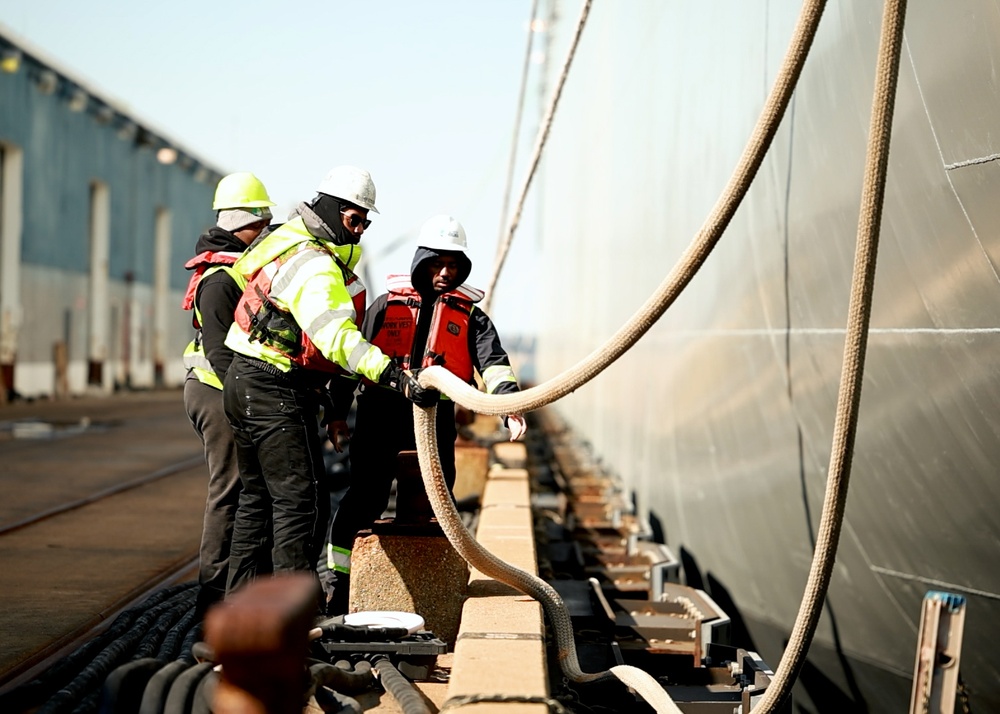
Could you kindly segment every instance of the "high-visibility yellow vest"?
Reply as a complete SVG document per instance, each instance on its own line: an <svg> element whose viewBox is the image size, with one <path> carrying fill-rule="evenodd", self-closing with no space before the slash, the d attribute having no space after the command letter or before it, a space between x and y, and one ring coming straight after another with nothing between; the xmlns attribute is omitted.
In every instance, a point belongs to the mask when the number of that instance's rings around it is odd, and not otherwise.
<svg viewBox="0 0 1000 714"><path fill-rule="evenodd" d="M347 371L361 374L376 381L389 363L389 358L363 338L357 324L361 319L364 285L352 271L361 255L358 246L337 246L317 239L310 234L301 218L295 218L276 229L233 265L248 281L225 344L236 353L267 362L285 373L296 367L319 372Z"/></svg>
<svg viewBox="0 0 1000 714"><path fill-rule="evenodd" d="M186 369L201 382L222 391L223 386L204 350L201 327L202 323L200 310L195 298L198 286L203 279L216 272L225 271L241 290L245 289L247 280L230 266L240 254L221 252L216 253L204 253L189 260L185 267L198 269L196 273L191 277L183 304L184 309L193 309L192 323L196 330L195 338L188 344L183 353L183 363Z"/></svg>

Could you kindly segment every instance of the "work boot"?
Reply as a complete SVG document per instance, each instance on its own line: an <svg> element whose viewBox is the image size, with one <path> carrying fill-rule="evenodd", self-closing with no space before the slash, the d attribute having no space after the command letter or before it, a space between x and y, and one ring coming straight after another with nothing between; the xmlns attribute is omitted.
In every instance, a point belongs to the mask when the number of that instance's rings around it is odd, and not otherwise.
<svg viewBox="0 0 1000 714"><path fill-rule="evenodd" d="M333 617L347 614L349 610L349 598L350 582L349 575L342 573L337 573L336 581L333 587L332 592L327 598L326 613L327 617Z"/></svg>

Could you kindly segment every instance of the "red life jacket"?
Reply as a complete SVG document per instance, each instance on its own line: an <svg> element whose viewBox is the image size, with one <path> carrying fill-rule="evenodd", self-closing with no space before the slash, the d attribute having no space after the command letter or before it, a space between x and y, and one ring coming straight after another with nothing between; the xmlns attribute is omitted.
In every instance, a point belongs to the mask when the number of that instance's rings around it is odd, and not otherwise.
<svg viewBox="0 0 1000 714"><path fill-rule="evenodd" d="M474 304L483 298L483 292L469 286L461 285L436 299L420 368L439 364L469 384L474 380L474 367L469 345L469 329L470 315ZM387 281L389 293L382 326L371 341L405 370L414 366L412 358L419 310L421 306L421 296L412 286L409 275L390 275Z"/></svg>
<svg viewBox="0 0 1000 714"><path fill-rule="evenodd" d="M195 256L186 262L184 268L189 269L195 269L189 281L182 303L183 310L193 310L198 285L206 270L214 265L233 265L242 253L219 251L221 252L205 251ZM192 315L192 323L196 330L201 328L197 312L195 310Z"/></svg>
<svg viewBox="0 0 1000 714"><path fill-rule="evenodd" d="M280 266L298 252L289 252L279 257L258 271L251 279L236 309L235 321L251 340L259 342L288 358L293 364L308 370L346 374L351 373L327 359L297 323L291 313L278 307L270 298L272 279ZM329 253L342 272L345 286L350 294L355 314L355 324L363 322L366 303L366 290L357 276L333 254Z"/></svg>

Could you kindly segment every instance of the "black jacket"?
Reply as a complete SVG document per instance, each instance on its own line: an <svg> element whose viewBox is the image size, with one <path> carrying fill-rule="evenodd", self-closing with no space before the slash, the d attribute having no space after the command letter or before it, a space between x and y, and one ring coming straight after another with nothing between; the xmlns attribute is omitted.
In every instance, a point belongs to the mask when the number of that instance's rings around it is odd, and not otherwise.
<svg viewBox="0 0 1000 714"><path fill-rule="evenodd" d="M509 357L503 348L496 330L490 318L480 309L474 308L470 316L469 337L469 351L474 366L481 374L486 368L499 365L510 366ZM434 306L438 296L424 276L423 264L446 252L417 247L411 266L411 284L422 296L418 317L413 354L422 356L426 343ZM372 341L381 329L384 320L388 297L387 293L379 296L367 311L361 328L365 339ZM471 272L471 263L465 254L457 251L449 251L445 253L460 258L461 264L455 286L462 284ZM501 382L494 392L500 394L518 391L518 386L512 382Z"/></svg>
<svg viewBox="0 0 1000 714"><path fill-rule="evenodd" d="M231 325L234 321L236 306L243 292L227 271L218 270L200 281L195 296L195 302L202 321L202 341L205 353L219 379L224 382L226 372L233 359L233 353L224 343ZM200 236L196 244L195 255L206 251L243 253L247 246L230 232L216 226Z"/></svg>

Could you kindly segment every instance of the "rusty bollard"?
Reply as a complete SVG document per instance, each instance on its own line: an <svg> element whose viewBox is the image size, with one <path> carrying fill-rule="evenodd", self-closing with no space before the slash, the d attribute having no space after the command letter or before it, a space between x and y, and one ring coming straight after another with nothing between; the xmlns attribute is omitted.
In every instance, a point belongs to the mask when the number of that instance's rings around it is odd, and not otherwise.
<svg viewBox="0 0 1000 714"><path fill-rule="evenodd" d="M308 650L308 633L317 612L319 585L311 575L295 573L258 580L209 610L205 619L205 638L222 670L212 708L214 714L301 714L304 704L303 698L306 679L305 661Z"/></svg>

